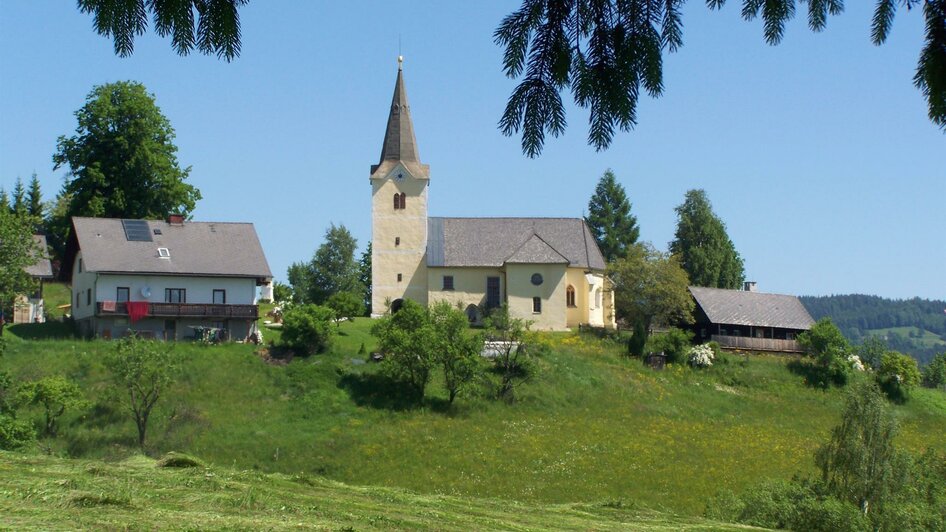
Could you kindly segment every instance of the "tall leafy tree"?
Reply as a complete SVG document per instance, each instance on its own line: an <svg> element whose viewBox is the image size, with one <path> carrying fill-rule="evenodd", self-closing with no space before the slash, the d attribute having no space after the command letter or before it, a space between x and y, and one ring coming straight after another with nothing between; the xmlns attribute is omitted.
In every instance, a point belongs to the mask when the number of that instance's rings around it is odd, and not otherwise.
<svg viewBox="0 0 946 532"><path fill-rule="evenodd" d="M14 214L21 216L27 214L29 210L26 195L26 190L21 179L17 177L12 194L12 200L11 209Z"/></svg>
<svg viewBox="0 0 946 532"><path fill-rule="evenodd" d="M361 293L363 289L359 280L360 272L359 265L354 258L357 241L344 225L331 224L330 228L326 230L324 243L319 246L310 262L293 264L289 269L288 276L294 292L303 302L321 305L326 302L331 295L341 292Z"/></svg>
<svg viewBox="0 0 946 532"><path fill-rule="evenodd" d="M26 273L25 268L35 263L37 258L43 250L38 249L32 236L36 220L27 215L19 216L6 209L0 209L0 308L9 319L11 315L13 301L16 295L31 292L35 284L34 280Z"/></svg>
<svg viewBox="0 0 946 532"><path fill-rule="evenodd" d="M592 232L607 262L610 262L625 255L629 246L635 244L639 237L639 229L636 218L631 212L631 204L628 200L624 187L617 181L613 172L609 169L603 174L596 187L595 192L589 202L588 209L589 213L585 220Z"/></svg>
<svg viewBox="0 0 946 532"><path fill-rule="evenodd" d="M522 151L533 158L542 151L546 134L559 136L567 128L562 93L570 90L576 104L589 112L588 142L600 151L609 147L616 130L628 131L636 125L638 99L642 93L658 98L664 90L662 64L664 51L676 52L682 45L682 10L687 0L521 0L520 8L506 17L494 33L495 42L504 47L503 68L509 78L523 78L509 99L498 127L507 135L521 134ZM914 82L927 98L930 119L946 131L946 0L876 0L871 39L876 44L882 44L890 33L897 5L912 8L922 3L926 27L925 42L918 61ZM742 17L749 21L762 17L766 43L774 46L782 40L786 23L796 15L796 3L808 3L808 25L815 32L825 29L828 16L843 12L843 0L742 0ZM726 0L705 0L710 9L721 9Z"/></svg>
<svg viewBox="0 0 946 532"><path fill-rule="evenodd" d="M615 305L618 319L633 325L637 339L643 345L653 324L689 323L693 321L692 312L695 304L688 290L689 283L686 273L680 264L677 256L660 252L648 243L634 245L630 247L626 256L611 263L608 268L608 276L612 280L615 297Z"/></svg>
<svg viewBox="0 0 946 532"><path fill-rule="evenodd" d="M53 159L56 169L67 166L71 179L64 184L63 195L70 198L66 216L83 216L162 219L170 213L191 214L201 196L197 189L186 182L191 168L179 168L174 129L158 107L153 96L140 83L129 81L96 86L89 94L85 105L75 113L79 124L73 137L60 136Z"/></svg>
<svg viewBox="0 0 946 532"><path fill-rule="evenodd" d="M689 276L691 284L699 286L736 289L741 288L744 278L743 262L727 233L724 224L713 211L704 189L688 190L685 196L685 202L674 209L679 217L674 240L670 244L670 252L679 256L683 267Z"/></svg>
<svg viewBox="0 0 946 532"><path fill-rule="evenodd" d="M39 218L42 218L44 214L44 208L42 200L42 196L41 187L36 173L34 172L31 178L29 189L27 193L28 213L32 216Z"/></svg>

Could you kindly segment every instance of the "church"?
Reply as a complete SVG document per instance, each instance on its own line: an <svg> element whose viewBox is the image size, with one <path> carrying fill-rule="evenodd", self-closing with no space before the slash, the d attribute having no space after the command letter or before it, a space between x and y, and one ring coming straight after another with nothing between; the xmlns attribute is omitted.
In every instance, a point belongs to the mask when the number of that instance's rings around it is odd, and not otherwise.
<svg viewBox="0 0 946 532"><path fill-rule="evenodd" d="M379 163L371 166L370 179L372 190L372 312L375 317L398 309L406 298L425 305L446 301L464 308L471 323L480 323L484 313L503 304L507 305L511 315L531 322L535 330L563 330L581 325L615 327L613 295L605 275L605 261L590 230L582 218L452 218L427 216L430 168L420 159L403 78L402 61L399 57L399 66Z"/></svg>

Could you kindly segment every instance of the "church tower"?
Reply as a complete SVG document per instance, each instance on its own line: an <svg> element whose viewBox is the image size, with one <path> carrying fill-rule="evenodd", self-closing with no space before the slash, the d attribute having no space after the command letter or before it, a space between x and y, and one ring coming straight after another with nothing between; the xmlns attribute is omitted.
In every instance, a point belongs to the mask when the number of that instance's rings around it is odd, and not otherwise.
<svg viewBox="0 0 946 532"><path fill-rule="evenodd" d="M428 296L426 263L429 166L420 162L402 71L403 58L399 57L397 76L379 163L371 166L370 181L372 189L372 316L384 315L388 301L395 310L406 297L426 306Z"/></svg>

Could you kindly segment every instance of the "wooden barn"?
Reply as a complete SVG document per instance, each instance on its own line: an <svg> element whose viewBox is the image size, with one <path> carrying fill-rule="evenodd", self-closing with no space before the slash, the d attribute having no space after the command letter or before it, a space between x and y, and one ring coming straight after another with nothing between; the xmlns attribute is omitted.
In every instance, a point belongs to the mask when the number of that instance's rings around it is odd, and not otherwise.
<svg viewBox="0 0 946 532"><path fill-rule="evenodd" d="M798 334L810 329L814 321L796 296L763 293L752 290L735 290L699 287L689 287L696 304L694 314L695 320L694 331L699 342L716 341L724 348L767 351L796 352L802 351L796 340Z"/></svg>

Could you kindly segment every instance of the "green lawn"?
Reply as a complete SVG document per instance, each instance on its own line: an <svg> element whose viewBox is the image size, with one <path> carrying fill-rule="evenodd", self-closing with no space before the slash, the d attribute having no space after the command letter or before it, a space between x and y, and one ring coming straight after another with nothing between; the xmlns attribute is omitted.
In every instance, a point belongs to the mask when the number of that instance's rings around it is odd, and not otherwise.
<svg viewBox="0 0 946 532"><path fill-rule="evenodd" d="M59 309L57 307L71 303L71 289L68 284L53 282L45 282L43 286L43 292L44 306L50 320L61 320L64 314L70 312L70 309Z"/></svg>
<svg viewBox="0 0 946 532"><path fill-rule="evenodd" d="M0 452L0 512L3 529L232 529L265 530L290 528L348 530L434 529L439 530L636 530L659 531L684 530L737 530L750 528L610 503L553 505L527 504L505 499L480 499L418 494L399 489L353 487L311 475L264 474L214 467L183 468L157 468L155 460L138 455L119 462L72 460Z"/></svg>
<svg viewBox="0 0 946 532"><path fill-rule="evenodd" d="M176 346L186 359L185 370L174 392L162 400L150 431L148 452L154 456L172 450L187 452L220 467L323 477L348 484L404 488L422 494L512 500L532 504L595 504L605 501L689 515L700 515L707 500L723 488L738 491L763 479L813 473L812 454L838 421L843 392L814 390L786 368L788 359L776 356L726 357L727 362L701 372L678 366L657 373L621 356L621 346L571 333L545 334L553 352L539 362L540 374L522 388L519 402L509 405L493 401L479 393L459 398L454 408L446 408L443 386L434 381L424 404L412 405L389 399L376 365L356 354L363 343L369 354L375 347L368 318L342 324L332 352L279 365L264 363L251 346L234 344L211 347L183 343ZM21 379L61 372L81 382L90 400L99 405L81 417L72 416L63 423L61 439L49 443L55 453L84 458L120 459L134 453L134 424L111 406L99 359L111 345L105 341L13 340L2 364ZM946 447L946 393L917 389L911 402L894 407L902 426L899 442L910 450Z"/></svg>

